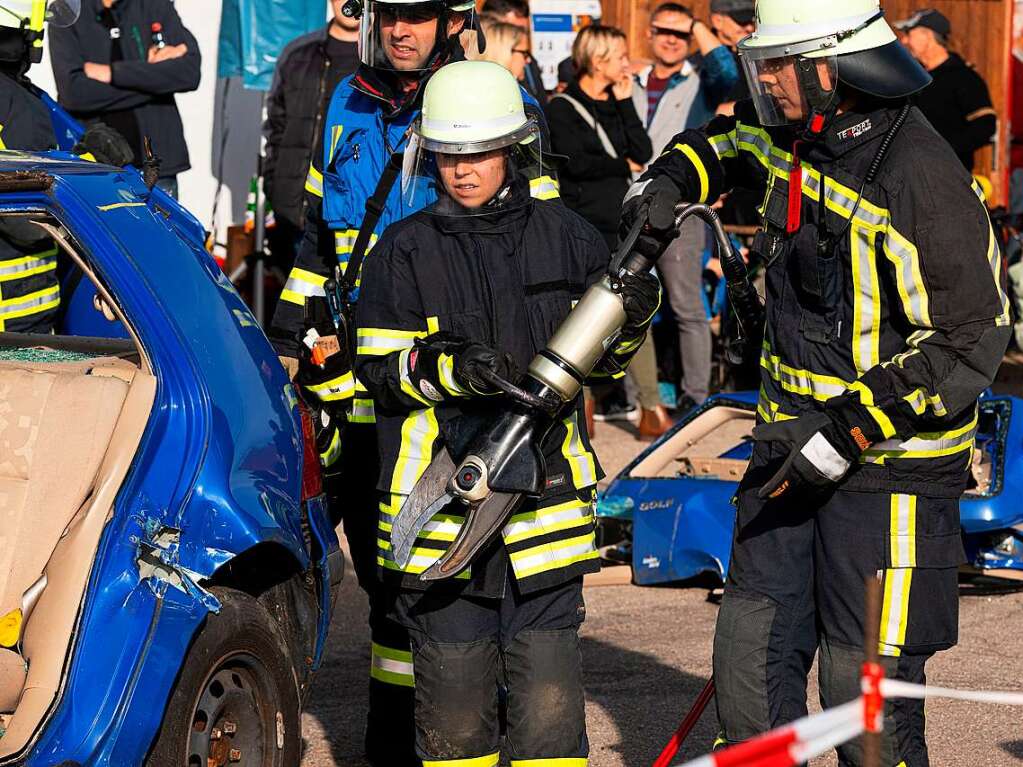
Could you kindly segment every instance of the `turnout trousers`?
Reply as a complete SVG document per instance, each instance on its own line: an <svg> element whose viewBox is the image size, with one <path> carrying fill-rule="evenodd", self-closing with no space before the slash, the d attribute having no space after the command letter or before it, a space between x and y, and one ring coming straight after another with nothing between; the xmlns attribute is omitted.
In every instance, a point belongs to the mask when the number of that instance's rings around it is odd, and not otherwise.
<svg viewBox="0 0 1023 767"><path fill-rule="evenodd" d="M742 741L807 714L807 677L818 650L821 706L830 708L858 697L864 641L865 580L880 577L884 592L879 649L886 676L916 683L925 682L924 666L931 654L956 644L958 627L958 565L965 561L960 536L958 499L899 493L836 491L832 495L761 501L756 492L777 466L751 467L738 492L738 511L727 583L716 627L713 665L719 720L728 743ZM925 767L929 763L924 735L924 701L894 700L886 702L881 764L885 767ZM857 739L838 748L840 765L861 765L862 749Z"/></svg>
<svg viewBox="0 0 1023 767"><path fill-rule="evenodd" d="M368 595L371 638L371 660L369 686L369 705L364 745L367 757L375 767L417 767L421 764L415 755L414 700L414 684L411 650L407 631L388 617L387 610L390 589L381 582L377 569L377 493L375 487L379 464L374 424L349 424L344 427L340 473L334 480L331 503L334 515L340 515L359 585Z"/></svg>
<svg viewBox="0 0 1023 767"><path fill-rule="evenodd" d="M500 760L499 682L507 689L505 750L512 767L586 767L588 750L578 629L585 615L581 576L549 589L523 595L518 592L511 574L502 598L463 597L449 591L401 589L393 605L393 616L410 631L415 669L416 747L425 767L496 767Z"/></svg>

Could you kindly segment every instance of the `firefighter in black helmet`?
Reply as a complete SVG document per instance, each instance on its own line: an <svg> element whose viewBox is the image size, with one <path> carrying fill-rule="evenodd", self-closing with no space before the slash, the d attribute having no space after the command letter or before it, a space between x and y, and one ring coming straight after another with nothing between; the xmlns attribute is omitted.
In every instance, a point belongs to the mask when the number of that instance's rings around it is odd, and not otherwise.
<svg viewBox="0 0 1023 767"><path fill-rule="evenodd" d="M864 626L864 581L876 577L883 582L880 651L888 676L923 683L926 660L957 642L957 566L964 561L957 504L970 476L980 395L996 374L1009 337L1009 306L1001 279L1001 255L979 190L953 152L907 99L931 79L897 42L876 0L810 4L799 0L760 0L755 32L738 46L753 100L738 103L735 117L715 119L702 129L683 132L629 193L622 217L630 225L653 177L665 177L677 186L677 198L711 203L734 185L763 190L762 226L754 247L766 264L767 322L761 357L761 385L753 459L740 487L730 570L715 635L714 664L719 716L727 742L740 741L806 714L806 675L819 651L821 698L826 708L859 696ZM923 701L889 701L886 705L882 764L927 765ZM862 763L858 741L839 748L841 765Z"/></svg>

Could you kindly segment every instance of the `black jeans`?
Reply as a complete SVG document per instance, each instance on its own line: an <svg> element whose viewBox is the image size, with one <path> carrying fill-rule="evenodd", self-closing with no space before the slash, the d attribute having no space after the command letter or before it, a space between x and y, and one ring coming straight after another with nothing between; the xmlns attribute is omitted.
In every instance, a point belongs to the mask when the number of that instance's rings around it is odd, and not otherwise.
<svg viewBox="0 0 1023 767"><path fill-rule="evenodd" d="M585 615L581 577L551 589L525 595L518 594L511 575L504 595L501 599L466 598L450 592L402 590L397 596L392 610L393 618L407 628L412 642L416 685L416 751L427 765L438 760L446 764L480 759L497 766L500 746L498 684L503 681L507 689L506 751L512 766L527 760L563 759L585 766L588 751L578 629Z"/></svg>

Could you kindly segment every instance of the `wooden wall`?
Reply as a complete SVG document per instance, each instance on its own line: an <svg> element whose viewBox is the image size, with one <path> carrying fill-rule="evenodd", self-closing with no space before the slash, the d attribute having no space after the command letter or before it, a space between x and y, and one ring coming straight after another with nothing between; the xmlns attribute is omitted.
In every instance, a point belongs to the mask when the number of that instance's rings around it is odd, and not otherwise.
<svg viewBox="0 0 1023 767"><path fill-rule="evenodd" d="M923 7L935 7L949 18L952 26L951 46L976 67L988 84L995 108L999 115L998 139L994 151L990 148L978 153L976 172L991 176L997 200L1002 201L1006 192L1009 136L1009 80L1013 0L884 0L883 5L887 18L891 21L907 18L916 10ZM631 55L639 60L649 58L646 37L650 9L658 5L658 0L603 0L603 22L623 29L629 37ZM707 19L709 14L709 0L681 1L692 7L699 18ZM834 0L817 0L825 3Z"/></svg>

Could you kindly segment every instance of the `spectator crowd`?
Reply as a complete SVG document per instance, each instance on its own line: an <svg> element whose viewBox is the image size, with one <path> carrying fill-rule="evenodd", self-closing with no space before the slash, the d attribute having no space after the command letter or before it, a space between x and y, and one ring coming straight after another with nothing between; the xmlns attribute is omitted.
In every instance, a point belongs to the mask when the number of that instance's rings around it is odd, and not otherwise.
<svg viewBox="0 0 1023 767"><path fill-rule="evenodd" d="M626 190L678 132L704 124L716 114L731 114L735 102L750 95L736 53L737 43L754 29L754 0L711 0L708 18L699 18L686 6L670 0L653 7L644 35L650 60L633 61L626 32L597 22L578 30L570 57L560 64L558 88L548 93L532 51L529 0L486 0L480 9L477 27L461 32L465 58L492 61L507 69L544 110L547 123L546 142L557 163L561 200L593 225L613 251L617 241L619 213ZM98 0L96 13L83 13L74 27L52 31L49 44L60 103L86 125L101 121L123 135L138 166L146 160L144 136L160 160L158 184L176 194L178 174L189 168L188 150L173 95L198 87L200 54L195 40L166 0ZM720 271L703 223L691 219L657 265L666 300L625 380L590 391L586 411L589 420L632 420L641 439L655 438L671 425L671 411L684 412L727 383L742 384L743 371L729 370L720 360L717 328L723 303ZM306 222L306 172L321 151L324 115L337 84L358 67L358 20L344 16L342 0L330 0L333 16L325 28L295 40L281 53L267 103L265 190L276 221L267 238L273 261L284 274L291 268ZM992 142L997 118L986 84L973 67L952 49L953 32L949 19L935 9L923 9L894 25L904 45L932 76L934 82L916 97L916 105L972 172L977 151ZM739 248L757 220L758 197L739 188L718 202L724 222L732 227Z"/></svg>

